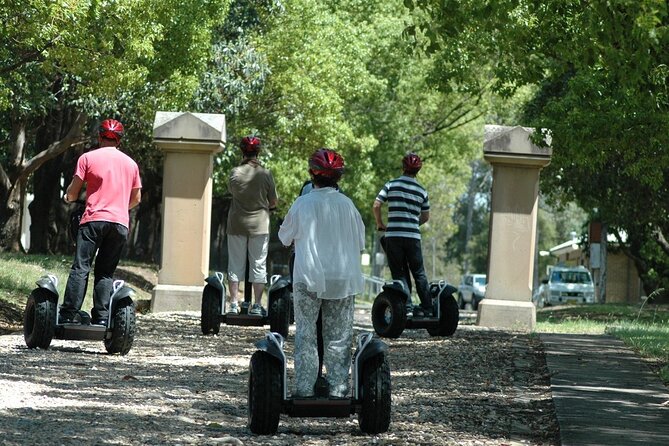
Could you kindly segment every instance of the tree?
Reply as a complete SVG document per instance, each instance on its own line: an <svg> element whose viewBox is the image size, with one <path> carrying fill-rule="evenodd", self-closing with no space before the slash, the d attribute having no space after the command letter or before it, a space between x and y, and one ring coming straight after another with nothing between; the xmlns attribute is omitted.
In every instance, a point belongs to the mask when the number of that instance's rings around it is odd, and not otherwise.
<svg viewBox="0 0 669 446"><path fill-rule="evenodd" d="M668 130L667 60L669 12L667 2L652 0L591 1L586 9L579 1L548 0L426 1L409 1L413 8L414 25L408 29L418 44L441 59L436 75L442 85L449 86L453 81L470 83L471 72L489 66L493 90L506 94L525 84L536 84L541 88L526 109L524 124L552 131L553 160L542 173L542 191L567 202L573 201L597 217L615 233L624 230L630 238L622 245L636 262L647 292L669 279L658 271L666 271L668 247L664 242L667 228L667 173L669 155L666 150Z"/></svg>
<svg viewBox="0 0 669 446"><path fill-rule="evenodd" d="M3 34L4 43L0 50L0 118L4 125L0 135L0 227L0 249L18 250L18 224L20 220L21 198L30 176L41 164L55 158L72 146L87 141L88 115L93 122L101 115L114 115L124 120L125 106L137 114L135 118L149 128L156 108L169 109L185 104L192 95L209 52L212 27L224 19L228 0L151 2L147 0L101 3L95 1L65 2L0 0L0 17L4 23ZM51 199L45 198L39 208L43 212L58 195L59 187L44 187ZM55 164L50 168L58 170L59 165Z"/></svg>

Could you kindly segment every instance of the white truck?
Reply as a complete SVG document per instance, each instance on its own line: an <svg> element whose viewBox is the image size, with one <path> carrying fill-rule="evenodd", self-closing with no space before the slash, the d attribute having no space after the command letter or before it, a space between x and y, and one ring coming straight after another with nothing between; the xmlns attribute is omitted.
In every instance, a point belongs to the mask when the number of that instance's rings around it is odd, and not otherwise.
<svg viewBox="0 0 669 446"><path fill-rule="evenodd" d="M551 268L548 278L542 280L542 283L533 300L539 309L545 305L552 305L576 303L595 303L595 292L594 285L591 274L584 266L568 267L560 267L556 266Z"/></svg>

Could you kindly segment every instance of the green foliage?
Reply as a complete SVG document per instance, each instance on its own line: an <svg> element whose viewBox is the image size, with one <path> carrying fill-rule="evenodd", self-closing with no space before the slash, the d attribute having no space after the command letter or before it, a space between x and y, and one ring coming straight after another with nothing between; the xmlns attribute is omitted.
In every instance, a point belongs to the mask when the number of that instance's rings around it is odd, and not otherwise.
<svg viewBox="0 0 669 446"><path fill-rule="evenodd" d="M549 129L552 134L553 160L542 173L542 191L556 201L573 202L613 228L626 231L635 241L626 245L648 287L652 288L652 276L665 268L669 244L662 241L669 228L666 208L669 174L667 149L669 130L667 94L669 33L669 12L667 2L659 0L596 0L583 7L583 2L558 0L467 0L463 1L407 0L413 19L407 30L417 50L433 54L437 60L433 78L441 90L489 87L505 96L530 83L540 87L521 120L524 125ZM656 239L662 242L653 248ZM660 248L664 259L657 255Z"/></svg>
<svg viewBox="0 0 669 446"><path fill-rule="evenodd" d="M0 10L7 44L0 49L0 59L4 68L0 74L0 90L7 92L1 99L6 108L20 101L33 112L32 103L43 103L45 87L59 76L65 77L68 85L76 87L81 98L93 108L96 104L95 98L118 98L121 93L140 89L147 84L160 85L161 96L154 96L155 104L163 107L185 103L197 85L198 75L209 52L211 27L225 18L226 0L196 1L168 1L155 2L144 0L102 2L92 1L70 2L64 1L48 2L37 0L17 2L13 0L3 0Z"/></svg>
<svg viewBox="0 0 669 446"><path fill-rule="evenodd" d="M467 123L476 118L476 98L469 95L450 95L440 92L430 85L429 75L434 63L411 52L403 35L407 11L400 1L372 1L345 0L333 3L314 0L303 0L285 4L285 9L241 11L233 7L239 17L262 17L264 21L245 20L249 28L231 27L245 36L246 42L262 62L252 69L259 77L246 102L228 121L229 149L217 158L216 191L222 195L228 170L238 162L237 142L245 133L258 132L263 141L262 160L274 173L281 199L278 214L285 212L308 177L306 160L319 147L330 147L341 152L346 161L346 172L340 186L357 204L367 222L371 222L371 203L384 182L400 174L400 161L406 150L416 150L426 161L426 166L419 179L436 193L431 194L435 220L441 219L438 233L447 235L452 229L449 220L452 213L451 204L466 181L462 175L479 142L477 137L468 132Z"/></svg>

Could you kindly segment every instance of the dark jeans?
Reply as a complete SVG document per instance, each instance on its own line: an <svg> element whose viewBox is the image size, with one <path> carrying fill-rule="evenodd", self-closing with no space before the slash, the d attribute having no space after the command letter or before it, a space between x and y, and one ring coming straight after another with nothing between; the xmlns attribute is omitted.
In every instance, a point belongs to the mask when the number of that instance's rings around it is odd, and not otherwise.
<svg viewBox="0 0 669 446"><path fill-rule="evenodd" d="M416 239L401 237L385 237L385 249L388 261L388 265L393 279L408 281L407 285L411 288L409 275L406 270L407 266L416 284L416 290L421 302L421 306L426 309L432 309L432 304L428 282L423 263L421 243L420 239Z"/></svg>
<svg viewBox="0 0 669 446"><path fill-rule="evenodd" d="M80 310L87 290L89 273L95 258L94 277L94 289L93 296L94 306L90 315L94 319L107 319L113 283L113 275L119 262L120 256L128 236L128 228L120 224L102 221L93 221L80 226L77 236L76 250L74 260L67 283L61 313L63 317L71 317Z"/></svg>

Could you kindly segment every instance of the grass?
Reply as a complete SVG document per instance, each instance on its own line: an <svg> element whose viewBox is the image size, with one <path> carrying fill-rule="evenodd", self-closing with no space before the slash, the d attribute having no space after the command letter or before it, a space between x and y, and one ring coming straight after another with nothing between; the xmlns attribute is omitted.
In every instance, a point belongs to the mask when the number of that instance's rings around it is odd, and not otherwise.
<svg viewBox="0 0 669 446"><path fill-rule="evenodd" d="M30 292L36 287L35 282L42 276L46 274L52 274L58 278L58 289L62 303L62 298L73 258L67 256L45 255L33 255L0 253L0 300L22 309ZM88 310L92 307L93 273L89 279L89 284L82 309ZM136 292L135 300L150 299L150 294L139 287L133 287ZM127 262L128 265L138 266L137 262Z"/></svg>
<svg viewBox="0 0 669 446"><path fill-rule="evenodd" d="M637 305L621 304L609 304L577 305L554 307L548 307L537 311L536 332L562 333L609 334L618 338L642 356L652 360L659 365L659 373L665 383L669 383L669 305L659 305L646 303Z"/></svg>

